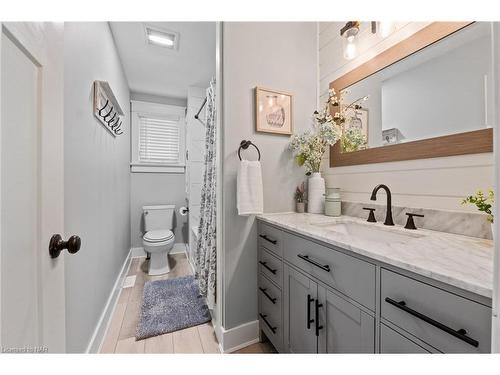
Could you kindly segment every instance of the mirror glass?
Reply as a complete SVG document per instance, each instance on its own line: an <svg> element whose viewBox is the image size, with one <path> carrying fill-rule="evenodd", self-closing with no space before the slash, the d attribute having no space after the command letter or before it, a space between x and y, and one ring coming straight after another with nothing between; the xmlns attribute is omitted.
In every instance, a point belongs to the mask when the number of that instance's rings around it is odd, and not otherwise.
<svg viewBox="0 0 500 375"><path fill-rule="evenodd" d="M493 123L493 84L491 54L491 25L486 22L476 22L421 50L357 82L341 91L341 105L345 112L344 137L341 148L343 152L347 152L477 130L491 127Z"/></svg>

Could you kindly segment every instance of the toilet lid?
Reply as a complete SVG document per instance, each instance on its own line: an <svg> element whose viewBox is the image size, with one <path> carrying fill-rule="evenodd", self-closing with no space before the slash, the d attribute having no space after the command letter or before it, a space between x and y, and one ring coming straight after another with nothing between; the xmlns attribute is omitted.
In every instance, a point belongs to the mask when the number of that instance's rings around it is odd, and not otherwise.
<svg viewBox="0 0 500 375"><path fill-rule="evenodd" d="M144 240L151 242L157 242L164 241L170 239L174 237L174 234L169 230L153 230L148 232L143 236Z"/></svg>

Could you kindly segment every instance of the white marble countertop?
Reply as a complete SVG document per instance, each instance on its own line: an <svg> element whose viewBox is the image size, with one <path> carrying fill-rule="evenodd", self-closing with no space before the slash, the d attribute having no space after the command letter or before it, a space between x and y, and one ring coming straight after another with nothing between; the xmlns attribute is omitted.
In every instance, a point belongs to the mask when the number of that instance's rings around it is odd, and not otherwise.
<svg viewBox="0 0 500 375"><path fill-rule="evenodd" d="M381 223L368 223L362 219L344 216L335 218L317 214L281 213L257 215L258 219L296 233L301 234L344 249L445 283L490 298L492 297L493 274L493 241L489 240L421 229L410 231L398 226L389 228ZM325 227L326 223L353 222L371 226L376 226L381 230L413 236L407 241L384 242L383 240L371 241L332 230Z"/></svg>

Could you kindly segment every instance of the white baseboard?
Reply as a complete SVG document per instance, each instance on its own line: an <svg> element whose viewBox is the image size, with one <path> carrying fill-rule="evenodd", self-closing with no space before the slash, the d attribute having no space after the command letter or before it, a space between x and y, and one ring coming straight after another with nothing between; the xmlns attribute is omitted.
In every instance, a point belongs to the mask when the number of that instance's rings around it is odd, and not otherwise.
<svg viewBox="0 0 500 375"><path fill-rule="evenodd" d="M142 247L135 247L130 249L131 255L132 258L143 257L144 257L147 255Z"/></svg>
<svg viewBox="0 0 500 375"><path fill-rule="evenodd" d="M175 243L170 253L168 254L178 254L185 253L187 257L187 244L185 243ZM144 251L143 247L133 247L135 248L131 248L131 256L132 258L139 257L145 257L146 255L145 251Z"/></svg>
<svg viewBox="0 0 500 375"><path fill-rule="evenodd" d="M86 349L86 353L96 353L100 352L101 345L106 334L118 300L122 287L123 282L128 272L132 256L131 257L132 251L130 250L124 262L109 296L103 311L95 329L91 339Z"/></svg>
<svg viewBox="0 0 500 375"><path fill-rule="evenodd" d="M220 351L223 353L230 353L259 342L259 321L255 320L227 330L219 326L215 327L215 333L219 343Z"/></svg>

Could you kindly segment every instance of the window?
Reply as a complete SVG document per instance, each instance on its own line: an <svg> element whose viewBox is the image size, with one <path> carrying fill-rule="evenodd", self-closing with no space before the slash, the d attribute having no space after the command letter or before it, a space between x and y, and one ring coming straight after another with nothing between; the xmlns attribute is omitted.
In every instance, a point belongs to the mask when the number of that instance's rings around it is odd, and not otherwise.
<svg viewBox="0 0 500 375"><path fill-rule="evenodd" d="M142 163L179 164L180 154L180 134L178 121L143 116L139 116L139 161Z"/></svg>
<svg viewBox="0 0 500 375"><path fill-rule="evenodd" d="M132 155L131 168L132 172L184 173L185 161L185 108L181 107L133 101L132 104Z"/></svg>

